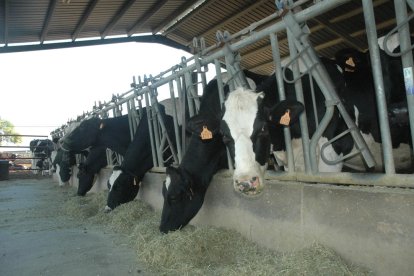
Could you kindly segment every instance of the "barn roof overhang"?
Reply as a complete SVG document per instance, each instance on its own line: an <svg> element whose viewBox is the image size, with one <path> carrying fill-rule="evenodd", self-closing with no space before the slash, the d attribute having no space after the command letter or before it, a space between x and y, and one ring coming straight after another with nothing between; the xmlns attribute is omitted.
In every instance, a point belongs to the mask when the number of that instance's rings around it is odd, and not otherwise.
<svg viewBox="0 0 414 276"><path fill-rule="evenodd" d="M232 33L236 33L275 13L277 9L274 0L226 0L149 0L143 1L127 0L0 0L0 53L4 53L106 44L126 42L154 42L189 51L195 38L203 37L207 45L217 44L216 32L226 30ZM319 55L333 57L336 51L345 47L352 47L362 50L369 48L366 38L362 1L338 0L328 0L338 2L338 7L307 21L311 34L311 41ZM242 50L242 66L255 72L265 74L273 71L272 53L269 39L264 39ZM394 0L372 0L379 37L385 34L396 26ZM287 39L285 33L279 33L278 37L282 57L288 55ZM315 1L300 0L303 8L313 5ZM275 17L263 26L277 22L281 18Z"/></svg>

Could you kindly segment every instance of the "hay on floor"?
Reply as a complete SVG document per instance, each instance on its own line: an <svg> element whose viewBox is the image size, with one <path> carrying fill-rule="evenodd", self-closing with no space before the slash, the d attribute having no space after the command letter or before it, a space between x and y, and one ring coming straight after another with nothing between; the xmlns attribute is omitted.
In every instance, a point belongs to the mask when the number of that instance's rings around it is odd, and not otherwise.
<svg viewBox="0 0 414 276"><path fill-rule="evenodd" d="M159 232L160 212L153 211L148 205L141 201L136 200L120 206L110 213L104 213L103 210L106 203L107 192L102 192L95 194L89 194L84 197L68 197L64 205L64 213L74 218L90 223L103 225L127 238L130 245L136 248L138 261L146 263L151 270L158 275L314 275L372 275L370 271L364 268L349 264L333 251L317 243L308 248L295 252L285 253L263 248L245 238L235 231L212 227L194 227L190 225L181 230L166 235Z"/></svg>

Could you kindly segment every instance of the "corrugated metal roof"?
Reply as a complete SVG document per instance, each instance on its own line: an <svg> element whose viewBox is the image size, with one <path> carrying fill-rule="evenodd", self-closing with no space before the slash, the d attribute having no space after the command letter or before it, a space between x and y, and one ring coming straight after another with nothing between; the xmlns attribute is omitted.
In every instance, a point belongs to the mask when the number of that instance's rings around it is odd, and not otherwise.
<svg viewBox="0 0 414 276"><path fill-rule="evenodd" d="M121 41L139 40L134 35L145 34L158 35L157 40L172 46L190 46L194 37L204 37L208 47L216 43L216 31L220 30L235 33L276 12L274 0L208 0L202 1L198 0L88 0L0 0L0 45L0 52L9 52L26 50L22 46L16 47L16 43L36 43L40 45L26 49L46 49L51 46L46 46L49 41L60 40L68 40L67 45L61 43L62 47L73 47L82 39L98 38L87 45L112 42L107 38L115 36L126 36ZM310 38L319 54L330 57L340 48L351 46L367 50L364 21L361 1L351 1L343 5L309 21L308 24L312 32ZM259 73L270 73L273 68L269 39L265 39L242 50L242 65ZM375 0L374 4L378 35L383 35L395 26L394 2L386 0ZM279 33L281 55L287 55L288 51L285 33ZM312 5L314 1L309 1L305 5ZM271 23L280 20L275 18ZM187 15L183 14L187 9Z"/></svg>

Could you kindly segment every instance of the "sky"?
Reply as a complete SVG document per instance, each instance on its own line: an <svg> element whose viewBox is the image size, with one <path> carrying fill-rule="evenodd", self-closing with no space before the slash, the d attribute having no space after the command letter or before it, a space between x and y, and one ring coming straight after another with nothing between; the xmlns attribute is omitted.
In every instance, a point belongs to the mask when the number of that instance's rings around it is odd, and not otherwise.
<svg viewBox="0 0 414 276"><path fill-rule="evenodd" d="M176 64L180 63L182 57L191 57L189 53L159 44L141 43L132 42L118 44L26 52L0 54L0 118L11 122L15 127L15 131L23 135L50 135L50 132L65 124L69 119L73 119L84 112L92 110L95 101L110 101L113 94L121 94L129 90L133 76L155 75L170 68ZM21 146L27 146L31 140L36 138L25 138ZM0 148L1 152L9 149Z"/></svg>

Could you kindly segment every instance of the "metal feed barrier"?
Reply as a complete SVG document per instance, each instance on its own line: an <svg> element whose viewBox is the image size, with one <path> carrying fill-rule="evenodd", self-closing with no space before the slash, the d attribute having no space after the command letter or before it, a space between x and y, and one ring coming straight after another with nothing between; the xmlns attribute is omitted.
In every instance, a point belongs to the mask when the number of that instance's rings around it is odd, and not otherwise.
<svg viewBox="0 0 414 276"><path fill-rule="evenodd" d="M346 111L335 91L333 84L321 63L309 40L310 34L305 22L350 1L346 0L317 1L306 9L300 10L301 5L307 1L275 1L279 11L272 15L251 25L235 34L218 31L216 44L207 47L203 38L194 38L193 45L195 54L189 59L183 58L180 63L157 75L133 78L132 88L121 95L113 96L110 102L95 104L92 110L82 115L81 120L87 119L93 116L107 117L112 109L112 116L120 116L125 109L129 117L132 138L140 121L143 107L147 107L154 167L163 167L163 153L168 146L175 164L180 163L186 148L185 133L185 112L178 113L177 108L186 109L191 117L197 113L199 106L199 93L207 83L206 75L209 64L215 68L216 76L220 84L218 88L221 102L224 103L224 89L221 85L223 66L230 76L228 83L231 90L239 86L248 86L240 65L240 50L262 40L270 40L276 77L279 84L283 83L284 76L279 48L278 34L287 33L291 62L287 65L293 68L295 86L298 99L304 101L298 64L299 60L306 64L308 72L320 87L326 100L326 113L320 121L312 137L302 136L305 172L295 172L294 159L289 128L284 128L284 133L289 172L271 173L270 178L302 182L405 187L414 187L414 176L410 174L396 174L394 165L390 132L378 46L373 5L371 0L363 0L362 4L373 71L382 143L383 160L385 173L322 173L317 170L317 149L320 138L332 117L333 111L337 109L347 124L348 130L322 146L321 158L331 165L344 161L354 156L345 156L338 160L328 160L324 154L324 149L333 142L347 135L351 135L367 167L375 167L375 161L359 130ZM413 10L414 0L394 1L395 5L397 24L390 34L398 32L401 46L401 55L405 76L411 136L414 140L414 123L413 60L409 38L409 27L406 18L411 19L408 15L406 4ZM172 114L174 121L176 146L166 132L164 122L160 116L158 104L161 98L173 99ZM305 115L300 117L300 125L302 133L308 133L308 127ZM279 94L281 99L286 98L281 84ZM283 19L269 26L269 22L279 17ZM182 123L181 131L178 125L179 119ZM233 167L229 159L230 169Z"/></svg>

